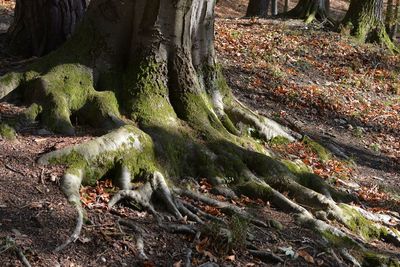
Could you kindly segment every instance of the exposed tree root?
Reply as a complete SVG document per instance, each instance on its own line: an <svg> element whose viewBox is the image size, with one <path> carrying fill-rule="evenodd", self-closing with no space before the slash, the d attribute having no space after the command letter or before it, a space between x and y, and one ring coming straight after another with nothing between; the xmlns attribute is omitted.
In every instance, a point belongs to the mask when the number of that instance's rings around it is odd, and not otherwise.
<svg viewBox="0 0 400 267"><path fill-rule="evenodd" d="M280 136L286 138L291 142L295 139L288 133L288 129L285 129L280 125L274 121L267 118L259 115L255 113L249 109L238 100L234 97L234 104L231 106L227 106L226 111L230 116L234 122L238 123L240 122L251 126L255 128L262 139L266 140L270 140L275 137Z"/></svg>
<svg viewBox="0 0 400 267"><path fill-rule="evenodd" d="M161 227L168 232L195 235L198 230L195 226L163 223L163 218L154 206L153 201L154 197L161 201L163 207L179 221L183 220L184 216L201 225L208 220L217 221L225 225L223 220L203 212L196 207L174 196L175 194L193 199L218 208L224 213L230 216L238 216L247 220L256 226L281 228L280 224L272 220L266 222L261 221L235 205L213 199L202 194L175 186L172 193L163 175L147 161L140 161L142 157L151 161L155 158L144 153L154 153L147 148L154 147L147 135L132 126L125 126L108 134L83 144L46 154L39 161L43 163L50 162L64 162L70 165L62 181L62 187L69 200L78 210L78 218L75 230L71 236L64 244L57 248L58 251L76 240L82 227L83 215L79 197L79 188L82 181L91 181L93 175L100 177L114 168L119 169L115 182L122 188L109 202L110 208L124 198L133 200L152 213ZM334 245L355 248L361 251L368 251L363 245L365 241L371 238L381 238L388 242L399 245L399 234L395 229L384 225L379 216L374 215L361 209L344 204L338 205L329 194L321 194L298 183L294 174L285 169L284 165L278 164L279 168L274 170L275 175L281 175L279 180L271 176L263 178L252 173L271 175L271 171L263 168L250 170L246 169L241 172L245 181L231 187L238 193L269 201L275 206L283 210L294 213L298 223L319 233ZM335 220L343 225L356 234L360 234L363 239L357 238L336 227L329 224L329 220ZM313 214L325 212L324 221L317 219ZM128 164L128 159L140 164L134 168ZM141 181L138 187L132 188L131 181ZM285 190L294 201L279 192ZM268 166L267 156L258 156L265 158L264 166ZM255 167L249 164L249 168Z"/></svg>
<svg viewBox="0 0 400 267"><path fill-rule="evenodd" d="M164 178L160 172L156 172L148 177L147 178L145 184L138 189L134 190L121 190L111 199L109 203L109 207L111 207L124 198L128 198L138 203L144 207L152 211L153 214L157 214L153 207L151 203L151 198L155 192L163 201L166 206L168 211L173 214L176 219L181 220L183 218L172 198L172 197Z"/></svg>
<svg viewBox="0 0 400 267"><path fill-rule="evenodd" d="M119 218L118 222L120 225L124 225L128 227L132 230L133 230L135 235L136 241L136 247L139 253L139 258L143 260L147 259L148 258L144 251L144 243L142 233L142 229L141 229L138 227L132 222L128 220L120 219Z"/></svg>

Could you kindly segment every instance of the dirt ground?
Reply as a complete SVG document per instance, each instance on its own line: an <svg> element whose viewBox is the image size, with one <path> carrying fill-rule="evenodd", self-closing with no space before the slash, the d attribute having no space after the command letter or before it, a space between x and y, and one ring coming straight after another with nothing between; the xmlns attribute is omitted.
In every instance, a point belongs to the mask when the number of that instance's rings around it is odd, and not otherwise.
<svg viewBox="0 0 400 267"><path fill-rule="evenodd" d="M383 54L379 47L352 45L351 41L313 26L307 26L295 21L255 20L237 19L245 13L246 1L220 0L217 8L216 49L228 83L240 100L261 113L278 120L293 130L317 140L336 156L323 164L300 142L287 146L265 144L278 155L301 160L333 184L359 196L363 207L392 213L399 218L400 180L400 97L392 91L400 77L399 60ZM233 202L240 206L247 204L250 211L263 221L273 218L283 224L283 231L272 227L264 229L254 227L252 233L258 233L249 240L248 246L272 252L283 261L256 258L240 247L228 253L221 253L206 236L200 238L203 246L193 245L193 236L168 233L155 224L152 215L137 209L130 203L123 203L111 212L106 209L106 203L113 191L108 181L103 181L96 187L83 187L82 193L87 219L81 236L77 242L58 253L52 251L70 235L75 223L75 213L59 189L59 182L63 172L63 166L41 166L35 162L44 153L85 141L98 135L97 131L78 126L77 136L69 137L52 134L36 123L18 130L16 140L0 139L0 266L23 266L17 252L21 251L33 266L183 266L188 249L193 250L192 261L194 266L214 262L222 266L339 266L348 264L337 252L337 248L326 249L326 241L314 233L295 224L291 215L278 211L267 203L239 199ZM27 60L9 55L4 51L4 35L0 35L0 75L12 70L22 68L27 64ZM117 221L130 218L143 232L148 260L139 259L134 234L127 228L119 227ZM26 107L0 102L0 122L14 123ZM5 31L12 15L12 1L0 1L0 33ZM383 252L400 259L400 249L374 239L370 244L375 251ZM339 15L345 9L346 1L338 2L332 4ZM219 212L203 206L206 211L225 218ZM345 89L356 91L355 95L345 95ZM369 108L365 110L356 103L362 102ZM387 75L379 76L378 70ZM208 191L207 184L201 189ZM380 107L377 102L386 102ZM323 61L328 65L316 64ZM353 109L349 112L350 102Z"/></svg>

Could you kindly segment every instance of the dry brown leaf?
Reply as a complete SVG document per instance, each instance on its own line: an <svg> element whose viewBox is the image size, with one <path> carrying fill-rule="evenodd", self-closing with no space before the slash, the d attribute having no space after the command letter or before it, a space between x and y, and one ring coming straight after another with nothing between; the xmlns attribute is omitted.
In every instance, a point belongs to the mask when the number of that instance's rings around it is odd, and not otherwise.
<svg viewBox="0 0 400 267"><path fill-rule="evenodd" d="M306 262L314 264L315 263L314 259L307 251L303 250L299 250L298 252L297 250L297 254L305 259Z"/></svg>
<svg viewBox="0 0 400 267"><path fill-rule="evenodd" d="M173 267L181 267L182 265L182 260L178 261L173 264Z"/></svg>
<svg viewBox="0 0 400 267"><path fill-rule="evenodd" d="M235 261L235 255L229 255L231 256L227 256L226 255L225 260L229 261L233 261L231 262Z"/></svg>

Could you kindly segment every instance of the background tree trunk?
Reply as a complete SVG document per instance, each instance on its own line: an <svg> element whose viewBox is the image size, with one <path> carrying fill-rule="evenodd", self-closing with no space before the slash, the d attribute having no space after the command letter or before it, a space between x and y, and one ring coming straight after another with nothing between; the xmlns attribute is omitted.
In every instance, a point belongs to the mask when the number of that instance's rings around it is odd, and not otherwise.
<svg viewBox="0 0 400 267"><path fill-rule="evenodd" d="M391 40L393 41L396 37L397 30L399 22L398 21L399 10L400 0L396 0L396 2L393 1L395 0L388 0L387 6L387 10L385 19L385 23L386 29Z"/></svg>
<svg viewBox="0 0 400 267"><path fill-rule="evenodd" d="M271 0L272 4L271 2L271 14L272 16L276 16L278 13L278 5L277 0Z"/></svg>
<svg viewBox="0 0 400 267"><path fill-rule="evenodd" d="M89 0L17 0L16 3L14 21L8 32L9 47L11 52L22 54L26 56L41 56L53 50L65 41L71 35L84 13Z"/></svg>
<svg viewBox="0 0 400 267"><path fill-rule="evenodd" d="M268 8L271 0L250 0L248 5L246 13L246 17L266 17L268 13Z"/></svg>
<svg viewBox="0 0 400 267"><path fill-rule="evenodd" d="M321 21L325 20L328 16L329 8L329 0L300 0L296 6L285 14L284 15L294 18L297 18L305 20L307 24L308 23L312 22L315 18Z"/></svg>
<svg viewBox="0 0 400 267"><path fill-rule="evenodd" d="M363 42L376 42L385 44L389 49L393 51L397 51L398 49L391 41L386 31L385 26L383 20L383 0L351 0L350 5L345 17L341 23L343 30L348 31L353 36Z"/></svg>
<svg viewBox="0 0 400 267"><path fill-rule="evenodd" d="M284 13L288 12L289 6L289 0L285 0L284 3Z"/></svg>

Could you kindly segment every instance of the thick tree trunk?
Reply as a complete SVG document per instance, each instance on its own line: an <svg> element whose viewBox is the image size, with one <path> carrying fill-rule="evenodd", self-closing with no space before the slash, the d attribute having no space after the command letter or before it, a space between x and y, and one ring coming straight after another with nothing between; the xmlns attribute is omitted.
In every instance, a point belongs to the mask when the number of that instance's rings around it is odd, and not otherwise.
<svg viewBox="0 0 400 267"><path fill-rule="evenodd" d="M8 32L9 46L11 51L29 56L41 56L53 50L63 43L72 33L83 15L87 6L88 0L17 0L16 3L14 21Z"/></svg>
<svg viewBox="0 0 400 267"><path fill-rule="evenodd" d="M294 18L304 19L306 23L310 23L311 22L315 19L322 21L323 21L328 18L329 10L329 0L300 0L296 6L291 10L285 14L284 15Z"/></svg>
<svg viewBox="0 0 400 267"><path fill-rule="evenodd" d="M383 0L351 0L348 12L347 12L345 17L341 23L342 27L345 31L348 30L350 34L358 39L363 42L375 42L382 43L387 46L390 50L394 51L398 50L392 42L387 34L383 20Z"/></svg>
<svg viewBox="0 0 400 267"><path fill-rule="evenodd" d="M248 5L246 13L246 17L266 17L268 13L268 10L270 3L271 0L250 0Z"/></svg>

